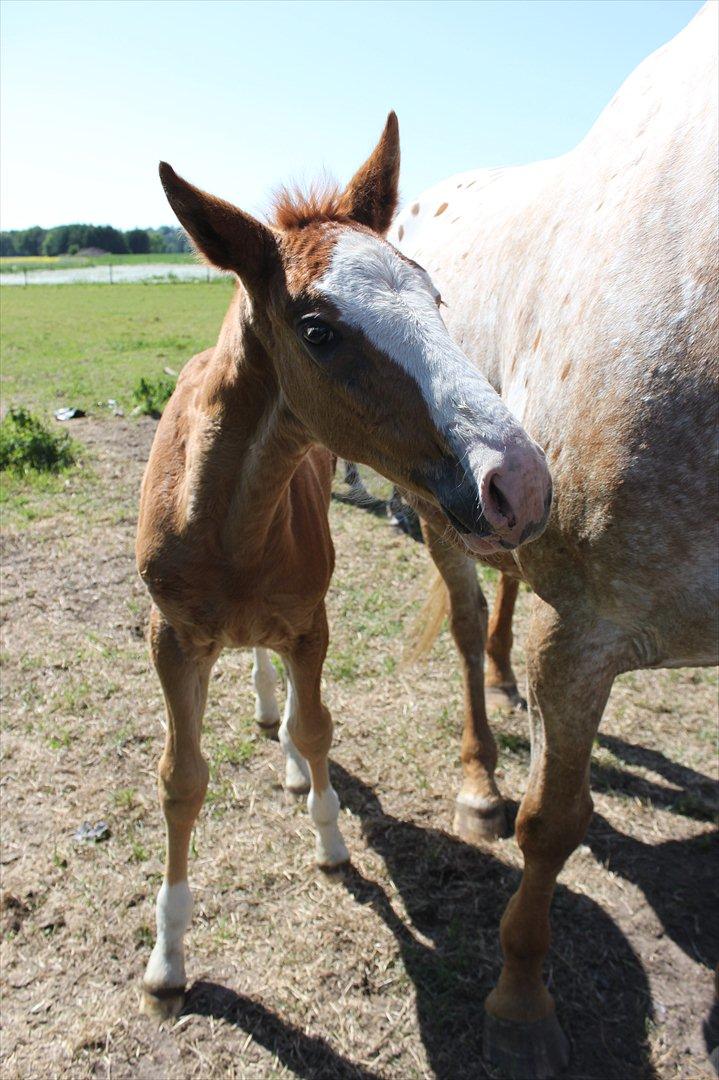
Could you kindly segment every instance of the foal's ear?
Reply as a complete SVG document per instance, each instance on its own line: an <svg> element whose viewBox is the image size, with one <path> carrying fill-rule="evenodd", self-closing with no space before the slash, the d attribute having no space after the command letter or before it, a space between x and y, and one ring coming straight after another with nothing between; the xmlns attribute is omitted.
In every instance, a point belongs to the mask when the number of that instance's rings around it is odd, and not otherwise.
<svg viewBox="0 0 719 1080"><path fill-rule="evenodd" d="M250 289L259 287L269 275L277 260L277 249L274 237L270 229L232 204L205 192L181 178L168 163L161 162L159 168L160 178L170 205L200 253L218 268L235 272Z"/></svg>
<svg viewBox="0 0 719 1080"><path fill-rule="evenodd" d="M341 208L347 216L381 234L385 234L391 223L398 203L398 186L400 159L399 128L396 114L392 111L388 116L384 131L373 153L353 177L341 198Z"/></svg>

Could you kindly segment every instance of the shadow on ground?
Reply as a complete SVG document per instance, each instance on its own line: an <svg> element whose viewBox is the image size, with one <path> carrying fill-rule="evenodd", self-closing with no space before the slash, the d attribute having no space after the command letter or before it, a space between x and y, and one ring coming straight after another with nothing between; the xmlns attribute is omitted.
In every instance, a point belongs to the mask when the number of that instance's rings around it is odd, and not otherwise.
<svg viewBox="0 0 719 1080"><path fill-rule="evenodd" d="M325 1040L318 1036L308 1036L294 1026L286 1022L262 1004L215 983L201 981L194 984L188 993L182 1015L210 1016L227 1022L252 1035L254 1041L276 1055L281 1062L296 1075L311 1080L379 1080L377 1075L353 1063L335 1052Z"/></svg>
<svg viewBox="0 0 719 1080"><path fill-rule="evenodd" d="M481 1067L483 1002L499 975L498 924L506 902L518 884L519 874L484 851L436 829L418 827L385 814L375 791L335 764L332 779L344 805L361 818L366 842L382 856L410 916L412 929L398 919L383 888L350 868L344 883L360 903L370 903L396 937L406 970L415 987L421 1036L434 1074L441 1080L457 1080L485 1074ZM645 1031L653 1011L644 969L622 933L596 903L559 886L554 907L555 939L548 968L549 982L559 1001L559 1016L573 1043L571 1074L592 1080L655 1076L647 1057ZM415 937L414 928L432 945Z"/></svg>
<svg viewBox="0 0 719 1080"><path fill-rule="evenodd" d="M344 872L343 883L358 903L370 905L395 937L406 971L415 988L420 1031L433 1074L440 1080L460 1080L487 1075L481 1065L483 1002L498 977L500 962L497 930L504 906L520 880L518 871L503 864L487 850L475 848L442 831L409 823L386 814L375 791L335 763L331 775L343 805L360 818L367 843L381 856L409 914L409 926L397 915L384 888L351 867ZM622 932L597 903L560 885L553 906L554 941L546 974L558 1002L558 1016L573 1043L570 1075L588 1080L649 1080L656 1075L647 1057L646 1031L654 1013L644 968ZM639 886L671 937L695 960L710 966L719 953L711 880L716 837L704 835L690 840L651 845L619 832L596 814L586 840L592 851L609 868ZM307 1036L262 1005L212 983L196 983L189 995L184 1012L223 1018L249 1033L298 1076L350 1080L373 1080L377 1075L337 1054L324 1038ZM611 739L612 752L633 764L643 764L694 793L709 793L711 781L650 751ZM618 769L595 768L594 785L632 793L641 782L643 796L667 807L667 790ZM713 1046L715 1018L708 1018L704 1029L709 1050Z"/></svg>

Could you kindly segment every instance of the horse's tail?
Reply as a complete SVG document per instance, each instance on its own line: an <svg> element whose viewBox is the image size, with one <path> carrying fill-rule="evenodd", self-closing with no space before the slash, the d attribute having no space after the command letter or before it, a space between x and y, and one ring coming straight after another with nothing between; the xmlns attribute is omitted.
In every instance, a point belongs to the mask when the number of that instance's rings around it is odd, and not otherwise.
<svg viewBox="0 0 719 1080"><path fill-rule="evenodd" d="M429 653L441 629L443 622L449 611L449 594L445 583L439 571L435 569L429 587L427 596L421 609L409 630L402 657L402 666L410 666Z"/></svg>

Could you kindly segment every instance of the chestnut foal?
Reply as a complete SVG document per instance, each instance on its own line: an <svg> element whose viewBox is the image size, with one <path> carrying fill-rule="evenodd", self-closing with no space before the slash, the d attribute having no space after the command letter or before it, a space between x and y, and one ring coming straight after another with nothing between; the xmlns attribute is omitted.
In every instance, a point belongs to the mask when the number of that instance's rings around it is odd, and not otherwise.
<svg viewBox="0 0 719 1080"><path fill-rule="evenodd" d="M184 181L165 163L159 172L171 206L199 250L212 264L236 274L239 282L215 347L195 356L184 369L159 425L143 482L137 545L138 569L152 596L150 649L164 692L167 716L166 744L159 766L159 790L167 827L167 867L157 901L157 939L144 976L144 1008L165 1017L181 1008L185 985L183 937L190 922L192 902L187 879L189 837L206 792L208 769L199 745L210 671L222 647L254 647L258 721L272 730L278 721L269 648L281 655L288 675L288 701L279 734L287 759L287 787L309 793L308 808L316 832L318 864L331 869L349 858L337 825L339 803L327 774L332 724L319 689L328 636L324 601L335 561L327 514L335 455L370 465L430 504L459 531L468 551L487 552L509 549L544 529L552 488L543 455L513 418L490 385L450 339L438 310L438 295L426 273L383 240L398 201L399 141L396 117L391 113L378 146L345 190L302 198L282 195L270 227Z"/></svg>

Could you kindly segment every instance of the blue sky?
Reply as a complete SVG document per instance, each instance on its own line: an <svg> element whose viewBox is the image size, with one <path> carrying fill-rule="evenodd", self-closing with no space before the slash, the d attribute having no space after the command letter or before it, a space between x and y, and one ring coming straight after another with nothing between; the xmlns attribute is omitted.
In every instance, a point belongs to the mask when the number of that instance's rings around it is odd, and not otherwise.
<svg viewBox="0 0 719 1080"><path fill-rule="evenodd" d="M2 5L1 216L3 229L81 221L128 227L173 221L156 177L157 160L167 158L184 176L253 212L262 210L273 187L291 178L309 179L324 169L346 180L374 146L390 107L398 112L403 146L402 193L407 200L442 177L472 167L521 163L563 153L582 137L624 79L643 58L682 29L701 6L701 0L346 0L339 2L209 0L4 0Z"/></svg>

